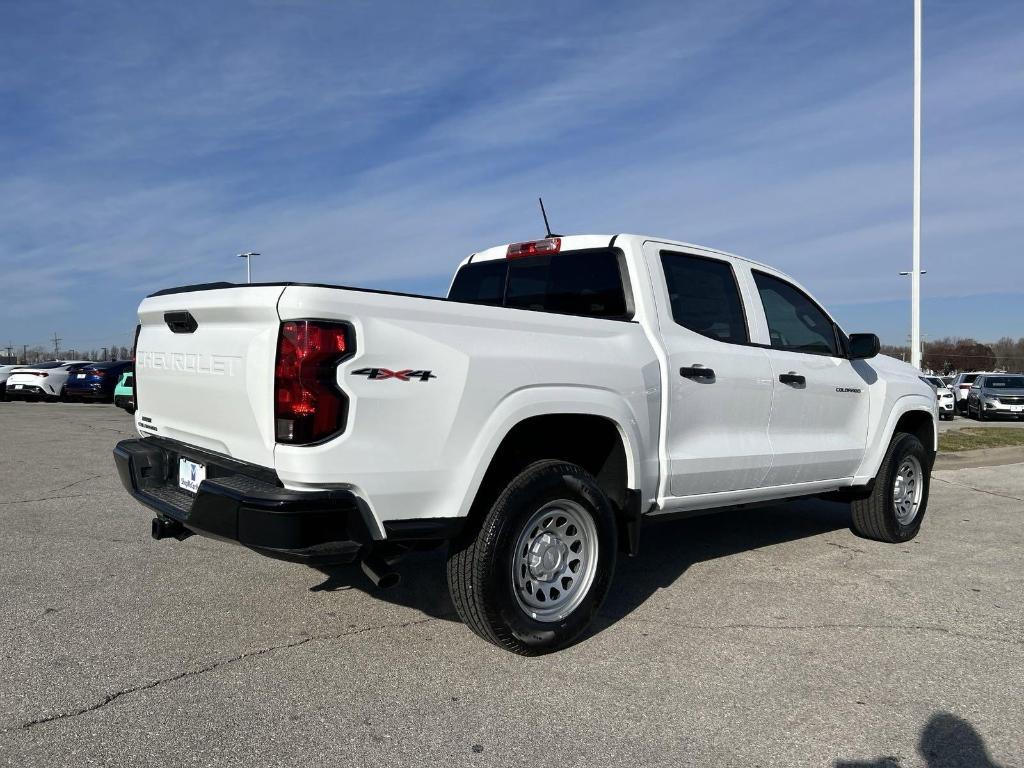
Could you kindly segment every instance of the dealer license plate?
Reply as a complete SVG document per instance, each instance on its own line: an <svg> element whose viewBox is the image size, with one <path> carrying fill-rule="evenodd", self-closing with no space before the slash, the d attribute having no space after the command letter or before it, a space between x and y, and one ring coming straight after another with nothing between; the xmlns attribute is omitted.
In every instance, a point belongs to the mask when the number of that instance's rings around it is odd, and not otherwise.
<svg viewBox="0 0 1024 768"><path fill-rule="evenodd" d="M197 493L200 485L206 476L206 469L204 465L184 458L179 458L179 487L193 494Z"/></svg>
<svg viewBox="0 0 1024 768"><path fill-rule="evenodd" d="M1024 406L1011 406L1011 412L1015 413L1019 413L1024 412Z"/></svg>
<svg viewBox="0 0 1024 768"><path fill-rule="evenodd" d="M85 374L79 373L81 374L77 374L77 378L80 379L84 379L86 376L86 374Z"/></svg>

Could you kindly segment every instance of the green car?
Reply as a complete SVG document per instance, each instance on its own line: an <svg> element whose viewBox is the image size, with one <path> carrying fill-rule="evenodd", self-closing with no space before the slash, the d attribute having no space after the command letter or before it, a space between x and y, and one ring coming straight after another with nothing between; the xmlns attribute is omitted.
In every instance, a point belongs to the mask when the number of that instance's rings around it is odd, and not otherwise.
<svg viewBox="0 0 1024 768"><path fill-rule="evenodd" d="M134 373L133 369L129 368L123 372L114 390L114 404L118 407L122 408L130 414L134 414L136 407L134 393L133 379Z"/></svg>

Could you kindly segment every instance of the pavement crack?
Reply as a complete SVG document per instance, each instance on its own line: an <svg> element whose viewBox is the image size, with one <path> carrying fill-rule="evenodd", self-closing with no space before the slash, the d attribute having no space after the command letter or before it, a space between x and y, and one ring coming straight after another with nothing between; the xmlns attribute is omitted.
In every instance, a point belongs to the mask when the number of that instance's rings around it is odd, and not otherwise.
<svg viewBox="0 0 1024 768"><path fill-rule="evenodd" d="M865 554L865 550L859 548L844 544L830 541L825 541L826 544L840 549L850 551L856 553Z"/></svg>
<svg viewBox="0 0 1024 768"><path fill-rule="evenodd" d="M97 494L73 494L71 495L42 497L30 499L6 501L0 501L0 505L4 506L34 503L52 500L74 499L79 498L86 498Z"/></svg>
<svg viewBox="0 0 1024 768"><path fill-rule="evenodd" d="M352 629L343 632L312 635L289 642L246 651L237 655L216 661L195 669L191 669L107 694L100 700L90 705L52 715L37 718L23 723L19 726L6 728L2 732L6 733L28 729L41 725L87 714L104 708L124 696L152 689L184 679L199 676L246 659L258 657L278 651L294 649L315 641L334 640L384 629L400 629L435 621L432 617L398 623L376 625Z"/></svg>
<svg viewBox="0 0 1024 768"><path fill-rule="evenodd" d="M100 478L106 475L103 473L99 473L94 475L81 479L60 487L46 491L44 493L57 493L59 492L88 481Z"/></svg>
<svg viewBox="0 0 1024 768"><path fill-rule="evenodd" d="M937 477L933 475L932 479L954 486L959 487L994 496L1019 501L1024 502L1024 498L979 488L961 483L954 482L943 478Z"/></svg>

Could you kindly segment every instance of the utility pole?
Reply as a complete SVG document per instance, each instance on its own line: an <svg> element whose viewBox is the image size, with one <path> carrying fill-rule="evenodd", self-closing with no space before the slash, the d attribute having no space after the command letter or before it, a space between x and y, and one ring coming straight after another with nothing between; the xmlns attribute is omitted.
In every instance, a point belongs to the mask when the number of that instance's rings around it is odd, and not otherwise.
<svg viewBox="0 0 1024 768"><path fill-rule="evenodd" d="M912 305L911 330L911 362L914 367L921 369L920 322L920 234L921 154L921 56L922 0L914 0L914 120L913 131L914 135L913 162L913 264L911 274L911 301Z"/></svg>
<svg viewBox="0 0 1024 768"><path fill-rule="evenodd" d="M22 359L22 364L27 364L27 345L23 344Z"/></svg>
<svg viewBox="0 0 1024 768"><path fill-rule="evenodd" d="M54 350L54 355L55 359L59 359L59 345L62 339L57 336L56 331L53 336Z"/></svg>
<svg viewBox="0 0 1024 768"><path fill-rule="evenodd" d="M262 255L257 252L246 252L238 254L238 257L247 259L246 260L247 284L251 284L251 257Z"/></svg>
<svg viewBox="0 0 1024 768"><path fill-rule="evenodd" d="M7 357L9 358L13 356L13 350L14 348L10 341L6 348L7 353Z"/></svg>

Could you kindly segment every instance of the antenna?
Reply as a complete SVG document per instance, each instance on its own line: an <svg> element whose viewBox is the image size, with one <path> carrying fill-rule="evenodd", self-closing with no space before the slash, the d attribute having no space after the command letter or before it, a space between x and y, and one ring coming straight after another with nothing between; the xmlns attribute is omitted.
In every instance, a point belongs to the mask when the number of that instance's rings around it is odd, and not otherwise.
<svg viewBox="0 0 1024 768"><path fill-rule="evenodd" d="M546 237L550 238L553 237L561 237L559 235L552 233L548 220L544 204L542 198L538 196L538 199L540 206L545 226L546 233Z"/></svg>

